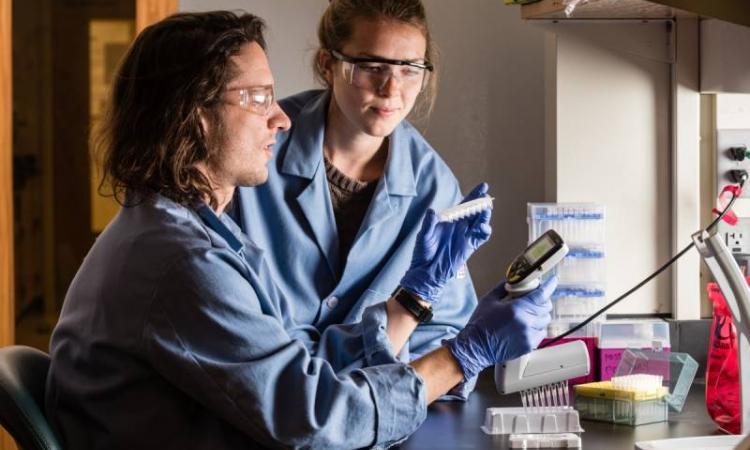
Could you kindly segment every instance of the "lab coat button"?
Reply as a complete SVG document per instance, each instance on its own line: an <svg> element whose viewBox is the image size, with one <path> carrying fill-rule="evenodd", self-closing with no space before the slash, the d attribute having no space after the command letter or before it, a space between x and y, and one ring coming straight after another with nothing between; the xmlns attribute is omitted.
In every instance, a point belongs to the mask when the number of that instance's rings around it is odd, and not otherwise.
<svg viewBox="0 0 750 450"><path fill-rule="evenodd" d="M331 309L335 309L339 302L339 300L337 297L333 296L330 297L326 299L326 305Z"/></svg>

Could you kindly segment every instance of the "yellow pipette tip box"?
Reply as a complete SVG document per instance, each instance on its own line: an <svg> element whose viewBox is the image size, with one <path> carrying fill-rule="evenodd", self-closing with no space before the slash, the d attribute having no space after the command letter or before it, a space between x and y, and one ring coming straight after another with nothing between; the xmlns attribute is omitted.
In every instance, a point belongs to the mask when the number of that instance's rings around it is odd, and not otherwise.
<svg viewBox="0 0 750 450"><path fill-rule="evenodd" d="M580 419L609 422L634 426L643 424L667 421L669 411L681 412L698 366L694 359L685 353L647 351L628 349L624 353L612 380L583 384L575 386L575 408L579 411Z"/></svg>
<svg viewBox="0 0 750 450"><path fill-rule="evenodd" d="M602 381L583 384L578 385L574 387L576 395L590 397L613 399L640 400L651 400L665 397L669 392L668 387L662 386L655 389L641 390L620 389L615 387L611 381Z"/></svg>

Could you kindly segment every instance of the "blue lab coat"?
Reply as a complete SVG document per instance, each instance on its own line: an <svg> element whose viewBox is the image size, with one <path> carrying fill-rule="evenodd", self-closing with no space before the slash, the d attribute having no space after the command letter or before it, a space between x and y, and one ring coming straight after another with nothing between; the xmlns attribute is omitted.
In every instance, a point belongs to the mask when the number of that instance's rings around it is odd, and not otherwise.
<svg viewBox="0 0 750 450"><path fill-rule="evenodd" d="M367 308L360 323L328 327L322 335L309 325L297 325L291 318L293 305L275 285L262 251L248 239L225 213L218 219L207 206L195 211L158 196L134 207L123 208L95 243L70 286L50 345L51 363L46 392L47 416L68 449L231 449L286 446L312 448L356 448L393 443L411 434L426 417L425 385L413 368L395 360L385 330L386 317L383 303Z"/></svg>
<svg viewBox="0 0 750 450"><path fill-rule="evenodd" d="M261 186L238 189L232 213L243 230L266 251L273 277L293 302L294 321L324 330L332 324L358 323L366 307L387 299L409 267L416 236L427 207L438 211L459 203L462 198L458 182L446 164L415 129L406 121L398 125L390 137L389 152L384 174L377 186L359 232L349 252L347 261L339 261L338 238L323 158L323 138L329 98L328 91L305 91L279 102L292 121L290 130L278 134L274 160L270 161L268 182ZM409 360L440 345L440 340L452 337L466 324L478 301L470 278L467 273L463 278L449 281L435 310L431 323L419 324L400 357ZM465 399L473 385L472 380L451 392Z"/></svg>

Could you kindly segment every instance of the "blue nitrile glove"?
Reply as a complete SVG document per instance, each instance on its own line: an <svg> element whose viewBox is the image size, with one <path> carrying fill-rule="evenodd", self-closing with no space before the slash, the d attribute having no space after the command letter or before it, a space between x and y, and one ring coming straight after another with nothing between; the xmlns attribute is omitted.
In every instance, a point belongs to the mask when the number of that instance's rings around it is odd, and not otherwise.
<svg viewBox="0 0 750 450"><path fill-rule="evenodd" d="M500 283L496 288L481 299L465 328L453 339L443 341L456 359L463 370L465 379L472 378L485 368L523 355L535 349L546 335L546 328L551 319L552 304L550 298L557 285L557 276L552 276L536 289L520 297L509 298L504 288L505 282Z"/></svg>
<svg viewBox="0 0 750 450"><path fill-rule="evenodd" d="M491 212L488 208L477 214L451 222L440 222L434 210L428 209L417 237L410 267L400 282L402 287L430 303L436 303L439 299L444 285L453 278L469 257L476 249L489 239L491 232L490 222ZM462 203L486 196L488 187L485 182L477 186L463 199Z"/></svg>

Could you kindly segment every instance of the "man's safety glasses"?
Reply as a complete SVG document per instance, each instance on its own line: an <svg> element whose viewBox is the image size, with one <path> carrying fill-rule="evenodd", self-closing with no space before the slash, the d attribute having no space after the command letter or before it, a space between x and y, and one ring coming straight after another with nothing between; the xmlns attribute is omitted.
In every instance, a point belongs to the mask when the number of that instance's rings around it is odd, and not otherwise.
<svg viewBox="0 0 750 450"><path fill-rule="evenodd" d="M227 102L240 107L246 110L266 117L271 111L275 102L275 95L273 86L258 86L254 87L227 89L226 94Z"/></svg>
<svg viewBox="0 0 750 450"><path fill-rule="evenodd" d="M342 62L343 74L349 83L359 88L377 91L382 90L390 78L398 80L403 89L413 89L421 91L427 86L429 75L433 70L433 65L429 62L417 62L401 60L397 60L375 57L352 57L341 53L335 50L329 50L330 54L336 59Z"/></svg>

